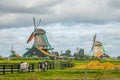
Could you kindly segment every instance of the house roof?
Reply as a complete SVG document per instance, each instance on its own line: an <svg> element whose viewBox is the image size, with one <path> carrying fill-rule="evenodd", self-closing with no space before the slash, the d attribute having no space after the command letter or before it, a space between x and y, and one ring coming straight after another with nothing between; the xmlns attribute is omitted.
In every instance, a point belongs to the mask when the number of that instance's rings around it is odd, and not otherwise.
<svg viewBox="0 0 120 80"><path fill-rule="evenodd" d="M55 55L51 54L37 46L35 47L44 54L49 56L53 56Z"/></svg>
<svg viewBox="0 0 120 80"><path fill-rule="evenodd" d="M54 55L49 53L49 52L46 51L37 46L34 46L26 52L23 56L29 56L27 57L32 56L44 57L48 56L53 57Z"/></svg>

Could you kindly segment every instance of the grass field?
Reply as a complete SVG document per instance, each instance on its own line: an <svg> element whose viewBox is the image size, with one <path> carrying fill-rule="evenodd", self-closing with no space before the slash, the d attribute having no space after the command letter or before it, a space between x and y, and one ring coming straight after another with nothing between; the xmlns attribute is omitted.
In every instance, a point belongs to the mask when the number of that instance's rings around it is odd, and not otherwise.
<svg viewBox="0 0 120 80"><path fill-rule="evenodd" d="M35 68L35 72L31 72L19 73L15 72L13 73L7 72L7 73L3 75L1 71L0 74L0 80L120 80L120 70L102 70L86 69L78 69L66 68L60 69L59 68L55 69L49 70L45 72L41 72L40 70L40 72L36 69ZM90 61L70 61L74 63L75 63L76 66L80 65L84 65L88 63ZM1 60L0 63L18 63L22 61L20 60L11 60L9 61L5 60ZM35 63L39 62L39 60L22 60L30 63ZM107 62L110 62L117 65L120 65L119 61L107 61ZM102 61L101 61L102 64L104 62ZM60 61L56 61L54 62L58 62ZM104 61L105 63L106 61Z"/></svg>
<svg viewBox="0 0 120 80"><path fill-rule="evenodd" d="M120 80L120 71L107 71L91 70L87 70L87 73L86 70L71 70L68 69L64 70L49 70L45 72L38 72L38 71L27 73L28 72L24 73L19 74L21 73L12 73L14 74L8 73L4 75L0 75L0 80L85 80L86 77L88 80L110 80L110 79L113 80Z"/></svg>

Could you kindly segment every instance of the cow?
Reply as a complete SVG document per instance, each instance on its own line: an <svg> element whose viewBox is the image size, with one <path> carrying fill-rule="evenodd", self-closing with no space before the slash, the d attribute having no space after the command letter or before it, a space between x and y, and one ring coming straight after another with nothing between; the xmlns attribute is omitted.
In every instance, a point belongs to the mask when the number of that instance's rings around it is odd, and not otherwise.
<svg viewBox="0 0 120 80"><path fill-rule="evenodd" d="M20 65L20 71L21 73L29 70L30 65L28 64L30 63L25 62L21 62Z"/></svg>
<svg viewBox="0 0 120 80"><path fill-rule="evenodd" d="M38 70L41 71L39 70L43 71L46 71L48 68L48 62L46 61L42 62L38 62Z"/></svg>

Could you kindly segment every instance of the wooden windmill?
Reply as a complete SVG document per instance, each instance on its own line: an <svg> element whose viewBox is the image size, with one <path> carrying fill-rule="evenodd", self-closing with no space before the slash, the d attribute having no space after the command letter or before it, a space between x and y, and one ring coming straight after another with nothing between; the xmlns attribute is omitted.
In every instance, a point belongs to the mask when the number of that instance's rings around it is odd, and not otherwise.
<svg viewBox="0 0 120 80"><path fill-rule="evenodd" d="M51 48L51 46L48 41L45 30L38 28L39 25L41 21L41 18L39 21L37 25L36 24L34 16L33 18L34 26L34 30L31 34L27 41L27 43L28 43L33 40L34 37L34 41L33 46L29 51L26 51L28 52L23 55L25 55L26 54L30 56L38 56L38 57L42 55L42 56L46 57L44 56L46 55L51 56L51 54L49 54L49 50L52 50L54 48ZM45 55L43 55L44 53Z"/></svg>
<svg viewBox="0 0 120 80"><path fill-rule="evenodd" d="M20 55L13 50L13 43L10 51L11 53L10 57L20 57Z"/></svg>
<svg viewBox="0 0 120 80"><path fill-rule="evenodd" d="M10 51L13 56L16 52L13 50L13 43Z"/></svg>
<svg viewBox="0 0 120 80"><path fill-rule="evenodd" d="M31 40L32 42L33 37L34 38L34 42L33 46L34 46L41 47L39 48L46 50L50 50L54 48L51 48L51 47L46 36L46 32L42 29L38 28L39 23L40 25L41 19L39 21L37 26L36 27L35 18L33 16L34 26L34 30L31 34L28 40L27 41L28 44Z"/></svg>
<svg viewBox="0 0 120 80"><path fill-rule="evenodd" d="M96 33L93 37L93 42L91 50L91 53L93 50L93 56L98 58L103 57L109 57L105 52L105 50L103 45L104 44L99 41L96 41L96 35L97 37Z"/></svg>

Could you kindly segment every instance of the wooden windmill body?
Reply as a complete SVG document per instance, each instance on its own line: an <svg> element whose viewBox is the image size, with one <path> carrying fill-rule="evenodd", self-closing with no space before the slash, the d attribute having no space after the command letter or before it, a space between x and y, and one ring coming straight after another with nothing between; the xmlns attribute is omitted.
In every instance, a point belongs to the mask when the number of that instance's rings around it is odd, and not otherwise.
<svg viewBox="0 0 120 80"><path fill-rule="evenodd" d="M44 38L42 37L44 36L46 32L42 29L38 29L35 31L34 44L33 45L43 48L48 46L47 45Z"/></svg>
<svg viewBox="0 0 120 80"><path fill-rule="evenodd" d="M95 41L94 50L93 54L94 52L94 57L99 57L103 55L104 53L103 49L102 48L103 44L99 41Z"/></svg>

